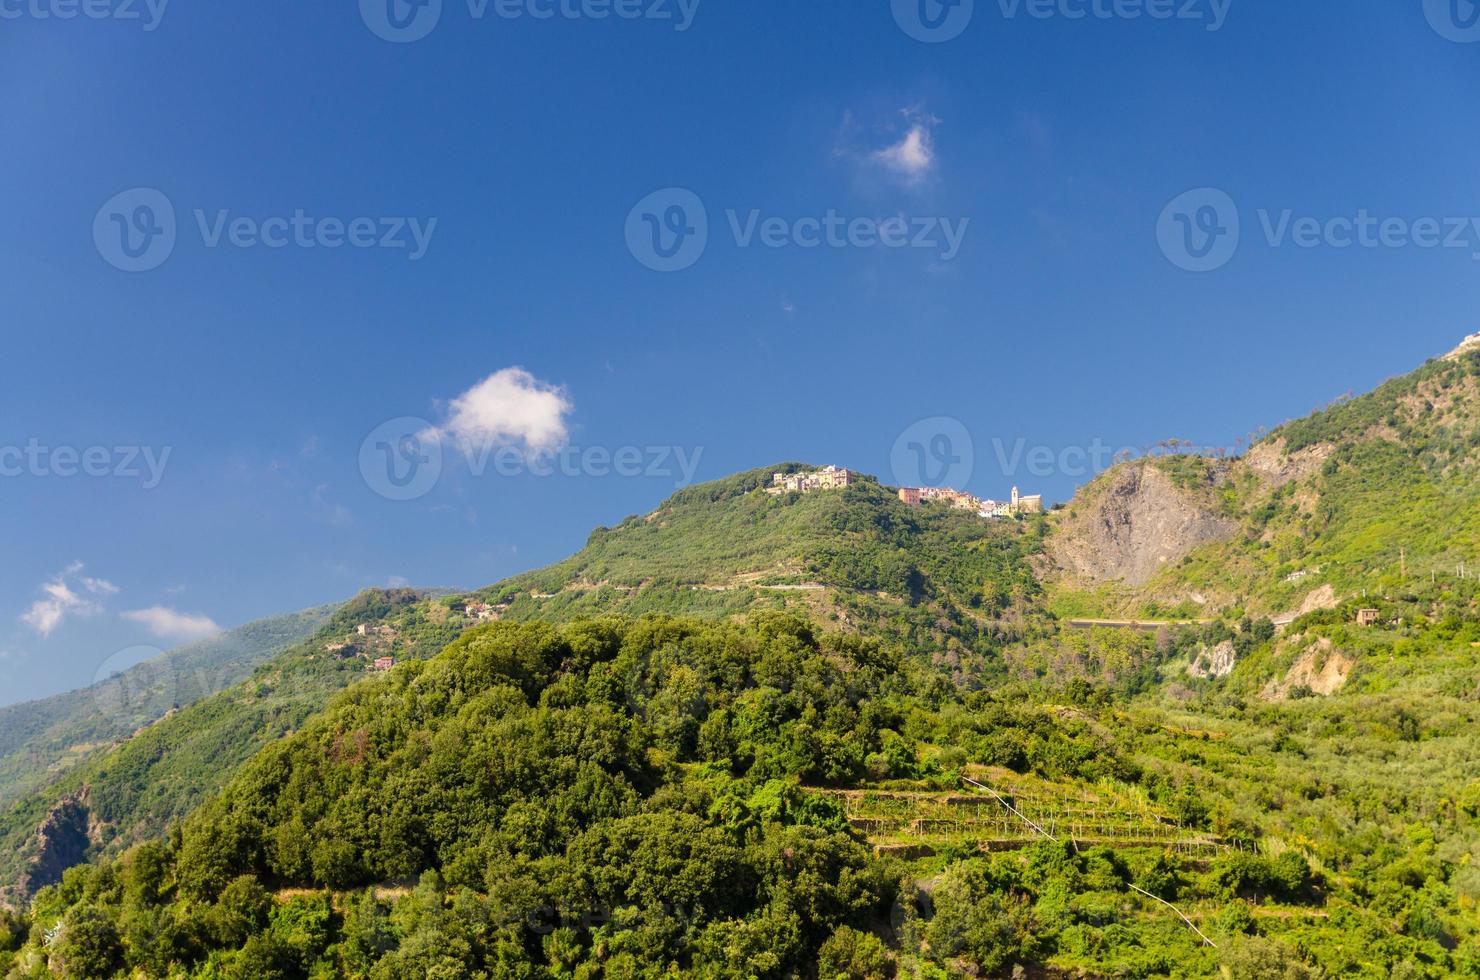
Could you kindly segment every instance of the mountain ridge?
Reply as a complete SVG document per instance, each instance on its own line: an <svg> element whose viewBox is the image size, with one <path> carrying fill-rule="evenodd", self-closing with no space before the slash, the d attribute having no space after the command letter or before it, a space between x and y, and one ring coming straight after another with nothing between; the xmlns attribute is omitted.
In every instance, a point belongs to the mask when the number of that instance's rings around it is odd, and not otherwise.
<svg viewBox="0 0 1480 980"><path fill-rule="evenodd" d="M1113 598L1099 609L1117 613L1144 613L1152 609L1249 608L1272 615L1297 608L1309 590L1329 585L1344 597L1379 587L1384 567L1388 572L1452 570L1479 541L1468 484L1480 438L1480 340L1469 338L1453 351L1358 397L1340 399L1327 409L1277 427L1242 456L1229 459L1169 455L1120 465L1083 487L1075 503L1092 500L1131 468L1159 469L1185 490L1196 488L1203 498L1194 507L1207 519L1231 521L1238 526L1217 540L1178 539L1157 574L1130 579L1122 575L1074 575L1073 561L1063 563L1056 591L1092 593L1109 584ZM1073 546L1074 529L1061 520L1049 535L1050 554ZM1113 516L1103 510L1090 518L1113 523ZM1432 517L1437 526L1418 527ZM1444 548L1446 539L1462 547Z"/></svg>
<svg viewBox="0 0 1480 980"><path fill-rule="evenodd" d="M679 491L650 513L595 530L577 555L465 595L365 592L313 638L259 669L252 681L151 727L77 781L59 807L0 822L0 841L14 843L43 815L64 846L21 924L56 943L0 941L0 957L37 969L96 953L109 969L187 968L211 976L613 975L894 976L1008 975L1016 966L1047 976L1452 976L1480 970L1474 910L1480 903L1480 583L1446 568L1480 544L1480 343L1273 432L1234 460L1177 453L1113 466L1058 513L1000 522L937 506L907 507L872 477L840 490L768 495L769 468ZM1147 631L1067 622L1085 609L1190 623ZM369 653L396 655L394 669L365 676ZM379 636L373 651L346 646L357 635Z"/></svg>

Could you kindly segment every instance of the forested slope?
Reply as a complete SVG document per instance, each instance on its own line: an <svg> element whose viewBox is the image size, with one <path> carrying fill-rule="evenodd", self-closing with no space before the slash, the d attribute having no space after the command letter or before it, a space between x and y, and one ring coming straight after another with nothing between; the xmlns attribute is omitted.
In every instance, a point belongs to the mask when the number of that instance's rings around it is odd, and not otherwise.
<svg viewBox="0 0 1480 980"><path fill-rule="evenodd" d="M465 595L373 594L242 686L156 725L92 767L75 788L110 836L0 931L0 959L16 975L270 977L1005 976L1080 977L1480 977L1480 584L1458 567L1474 560L1480 425L1480 358L1469 349L1274 433L1239 460L1178 455L1119 466L1057 517L997 522L939 508L907 508L872 480L839 492L769 495L766 469L680 492L651 513L599 530L571 560ZM1062 616L1092 612L1204 621L1156 631L1064 628ZM392 652L404 661L387 675L363 676L368 653Z"/></svg>
<svg viewBox="0 0 1480 980"><path fill-rule="evenodd" d="M562 622L595 612L677 612L717 619L745 613L790 610L816 623L877 636L894 650L936 664L943 675L974 685L1001 668L1000 652L1019 636L1044 624L1035 609L1038 591L1028 563L1040 535L1036 524L991 523L942 509L910 510L872 481L840 493L774 496L760 491L774 467L683 490L650 515L594 532L587 547L566 562L495 585L473 596L430 596L409 592L368 592L342 608L318 634L258 668L250 679L173 714L21 799L0 816L0 883L23 894L51 881L77 859L158 835L227 780L257 751L296 728L340 689L365 675L370 650L404 660L429 657L476 621L465 608L480 598L493 602L502 619ZM395 636L368 644L355 633L359 626L390 627Z"/></svg>
<svg viewBox="0 0 1480 980"><path fill-rule="evenodd" d="M1307 791L1313 772L1279 785L1316 733L1302 731L1271 741L1246 724L1225 722L1214 740L1141 708L1129 713L1083 684L1045 702L1021 687L972 694L941 686L933 672L851 633L819 633L800 619L765 613L739 625L659 617L477 626L436 657L354 685L295 734L266 748L168 840L138 846L117 860L77 868L38 895L8 959L19 976L48 968L73 976L330 977L794 976L1011 975L1016 967L1051 975L1288 977L1474 975L1480 964L1455 865L1456 830L1473 842L1475 800L1463 814L1413 809L1402 847L1371 817L1348 839L1333 824L1306 838L1283 822L1287 796ZM1091 800L1132 800L1129 818L1203 828L1196 853L1137 839L1111 845L1075 840L1077 824L1099 822ZM928 846L871 848L872 821L849 822L838 789L929 807ZM961 782L965 774L1000 785L1053 828L1019 835L1013 849L983 849L969 828L980 807L1017 819ZM1201 928L1195 931L1155 898L1173 902ZM1034 808L1035 795L1062 801L1054 811ZM1242 800L1252 778L1263 798Z"/></svg>

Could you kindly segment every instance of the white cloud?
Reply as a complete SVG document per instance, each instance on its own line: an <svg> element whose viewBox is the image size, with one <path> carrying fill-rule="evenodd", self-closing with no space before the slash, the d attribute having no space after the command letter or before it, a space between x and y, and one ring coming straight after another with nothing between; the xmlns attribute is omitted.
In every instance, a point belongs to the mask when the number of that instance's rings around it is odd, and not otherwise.
<svg viewBox="0 0 1480 980"><path fill-rule="evenodd" d="M93 615L101 611L102 606L88 595L114 595L120 590L108 580L79 575L84 566L81 562L74 562L40 587L43 597L34 601L27 611L21 616L21 621L44 637L50 636L69 616L82 616Z"/></svg>
<svg viewBox="0 0 1480 980"><path fill-rule="evenodd" d="M127 611L121 614L123 618L143 625L157 637L184 642L201 639L221 632L221 627L205 615L184 613L168 607L154 606L144 609Z"/></svg>
<svg viewBox="0 0 1480 980"><path fill-rule="evenodd" d="M119 590L117 586L105 579L88 577L84 576L81 580L84 586L89 591L95 594L106 595L112 595L117 594Z"/></svg>
<svg viewBox="0 0 1480 980"><path fill-rule="evenodd" d="M899 142L875 152L872 157L887 169L909 181L918 181L929 175L933 167L935 159L932 134L925 124L919 123L913 125Z"/></svg>
<svg viewBox="0 0 1480 980"><path fill-rule="evenodd" d="M568 431L567 417L574 407L563 388L541 381L523 368L510 367L495 372L452 400L446 421L437 433L454 436L468 444L481 446L520 445L529 450L557 449L566 442Z"/></svg>
<svg viewBox="0 0 1480 980"><path fill-rule="evenodd" d="M851 112L845 114L834 151L835 156L853 162L867 188L881 180L912 187L924 183L935 175L937 168L935 132L941 121L916 103L892 113L887 121L870 123Z"/></svg>

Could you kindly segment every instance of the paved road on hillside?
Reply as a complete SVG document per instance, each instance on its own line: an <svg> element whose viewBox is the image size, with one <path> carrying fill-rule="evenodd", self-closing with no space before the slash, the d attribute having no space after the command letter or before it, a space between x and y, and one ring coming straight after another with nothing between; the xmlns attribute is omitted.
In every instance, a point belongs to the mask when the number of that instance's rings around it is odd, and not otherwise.
<svg viewBox="0 0 1480 980"><path fill-rule="evenodd" d="M1213 620L1144 620L1072 618L1066 621L1069 628L1086 629L1099 627L1108 628L1133 629L1151 631L1178 626L1195 626L1208 625Z"/></svg>

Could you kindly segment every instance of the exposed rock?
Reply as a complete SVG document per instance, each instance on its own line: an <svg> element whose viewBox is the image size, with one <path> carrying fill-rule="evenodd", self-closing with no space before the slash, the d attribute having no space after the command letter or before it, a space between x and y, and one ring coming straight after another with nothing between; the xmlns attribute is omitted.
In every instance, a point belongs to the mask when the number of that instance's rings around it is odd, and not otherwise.
<svg viewBox="0 0 1480 980"><path fill-rule="evenodd" d="M1459 345L1444 356L1444 360L1457 360L1472 351L1480 349L1480 333L1467 335Z"/></svg>
<svg viewBox="0 0 1480 980"><path fill-rule="evenodd" d="M1296 613L1297 617L1319 610L1338 608L1339 602L1333 586L1328 583L1323 585L1309 593L1302 602Z"/></svg>
<svg viewBox="0 0 1480 980"><path fill-rule="evenodd" d="M32 895L41 888L61 881L63 873L69 868L85 861L91 843L90 828L90 814L84 793L62 799L48 814L38 829L36 842L37 852L20 882L20 890L26 896Z"/></svg>
<svg viewBox="0 0 1480 980"><path fill-rule="evenodd" d="M1135 586L1143 585L1165 564L1179 560L1198 547L1234 536L1239 526L1196 497L1195 493L1177 487L1169 476L1150 462L1139 462L1112 470L1066 513L1058 531L1049 541L1050 555L1060 569L1079 578L1095 582L1117 581Z"/></svg>
<svg viewBox="0 0 1480 980"><path fill-rule="evenodd" d="M1283 679L1273 679L1262 689L1261 696L1266 700L1285 700L1298 688L1303 688L1316 695L1328 696L1337 692L1345 685L1355 665L1355 661L1344 653L1335 650L1329 638L1322 637L1306 647Z"/></svg>
<svg viewBox="0 0 1480 980"><path fill-rule="evenodd" d="M1319 443L1305 447L1294 453L1287 453L1284 438L1278 438L1261 442L1251 448L1243 458L1246 465L1266 480L1272 487L1277 488L1293 481L1302 481L1317 473L1334 452L1336 447L1327 443Z"/></svg>
<svg viewBox="0 0 1480 980"><path fill-rule="evenodd" d="M1236 662L1236 652L1232 640L1225 640L1210 649L1202 649L1187 670L1190 675L1201 678L1222 678L1232 672Z"/></svg>

